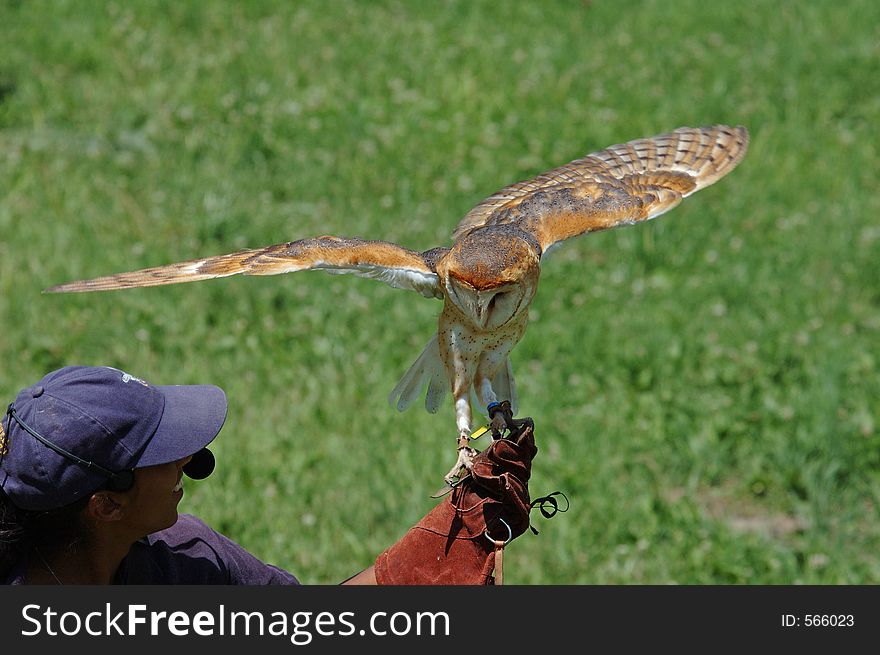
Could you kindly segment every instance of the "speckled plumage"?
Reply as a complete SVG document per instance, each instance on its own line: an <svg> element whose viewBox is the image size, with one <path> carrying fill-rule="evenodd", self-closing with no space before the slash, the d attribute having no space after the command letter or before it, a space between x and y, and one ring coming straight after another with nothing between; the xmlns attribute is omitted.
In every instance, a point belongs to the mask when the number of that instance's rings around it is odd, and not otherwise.
<svg viewBox="0 0 880 655"><path fill-rule="evenodd" d="M685 197L717 181L732 170L745 155L749 140L747 129L720 125L702 128L681 128L669 133L612 146L530 179L505 187L473 208L456 226L451 247L438 247L419 253L388 242L326 236L60 285L47 290L53 292L80 292L161 285L235 275L269 275L306 270L323 270L330 273L353 273L444 300L437 333L391 393L390 399L401 411L410 405L427 384L426 409L436 413L447 390L453 394L458 435L468 435L472 427L471 397L484 407L495 400L510 399L516 413L517 397L508 355L526 331L528 307L537 289L542 255L553 245L581 234L649 220L676 206Z"/></svg>

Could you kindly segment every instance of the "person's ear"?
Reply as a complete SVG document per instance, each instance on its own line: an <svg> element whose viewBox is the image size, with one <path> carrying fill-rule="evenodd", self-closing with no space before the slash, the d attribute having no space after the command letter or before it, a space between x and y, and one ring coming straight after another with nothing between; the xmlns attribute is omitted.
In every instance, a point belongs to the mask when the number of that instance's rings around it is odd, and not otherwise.
<svg viewBox="0 0 880 655"><path fill-rule="evenodd" d="M123 516L123 511L124 503L118 494L114 494L110 492L101 491L94 494L90 497L86 510L90 517L97 521L110 522L120 520Z"/></svg>

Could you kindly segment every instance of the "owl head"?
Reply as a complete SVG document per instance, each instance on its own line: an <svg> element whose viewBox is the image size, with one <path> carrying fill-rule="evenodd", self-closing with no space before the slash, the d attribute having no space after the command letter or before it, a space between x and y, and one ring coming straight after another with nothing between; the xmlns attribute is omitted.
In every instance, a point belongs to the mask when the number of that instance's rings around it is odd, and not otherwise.
<svg viewBox="0 0 880 655"><path fill-rule="evenodd" d="M540 268L538 247L533 238L513 227L504 225L478 229L463 237L451 248L437 272L442 275L447 299L454 305L481 330L497 329L526 310L536 291Z"/></svg>

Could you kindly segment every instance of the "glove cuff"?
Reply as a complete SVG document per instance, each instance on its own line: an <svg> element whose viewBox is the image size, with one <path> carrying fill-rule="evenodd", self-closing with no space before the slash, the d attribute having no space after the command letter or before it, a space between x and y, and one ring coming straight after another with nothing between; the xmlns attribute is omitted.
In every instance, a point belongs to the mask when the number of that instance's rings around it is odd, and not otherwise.
<svg viewBox="0 0 880 655"><path fill-rule="evenodd" d="M484 534L486 524L494 524L501 511L501 504L491 498L483 498L469 507L460 508L455 505L472 496L459 487L453 492L452 497L441 502L401 539L378 556L375 562L374 569L378 584L397 585L480 585L493 584L494 557L494 545Z"/></svg>

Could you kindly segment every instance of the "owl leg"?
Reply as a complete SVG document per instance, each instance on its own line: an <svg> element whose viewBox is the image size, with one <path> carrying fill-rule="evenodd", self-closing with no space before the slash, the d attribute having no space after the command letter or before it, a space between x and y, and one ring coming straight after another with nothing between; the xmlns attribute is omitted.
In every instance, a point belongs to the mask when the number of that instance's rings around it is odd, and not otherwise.
<svg viewBox="0 0 880 655"><path fill-rule="evenodd" d="M470 389L458 388L454 392L457 426L459 430L458 449L458 457L455 464L445 477L445 481L451 485L460 478L462 474L471 470L473 459L478 452L469 446L472 421L472 415L470 403ZM490 377L477 374L476 385L480 402L486 407L497 402L497 397L492 387Z"/></svg>
<svg viewBox="0 0 880 655"><path fill-rule="evenodd" d="M467 439L471 430L472 416L469 397L466 391L464 394L455 393L455 404L456 422L459 433L459 439L463 438Z"/></svg>
<svg viewBox="0 0 880 655"><path fill-rule="evenodd" d="M491 380L488 376L480 377L478 374L478 387L480 391L480 400L483 406L488 409L490 421L490 428L495 439L500 438L504 429L507 425L507 418L512 419L511 404L506 398L503 402L499 402L496 394L491 384Z"/></svg>
<svg viewBox="0 0 880 655"><path fill-rule="evenodd" d="M493 388L489 377L478 378L478 382L479 396L482 406L487 407L491 404L498 401L497 396Z"/></svg>
<svg viewBox="0 0 880 655"><path fill-rule="evenodd" d="M458 454L456 462L444 477L447 484L452 485L460 479L471 468L473 459L478 452L468 445L472 418L469 395L467 390L457 389L454 394L455 400L456 421L459 432L459 436L457 444Z"/></svg>

